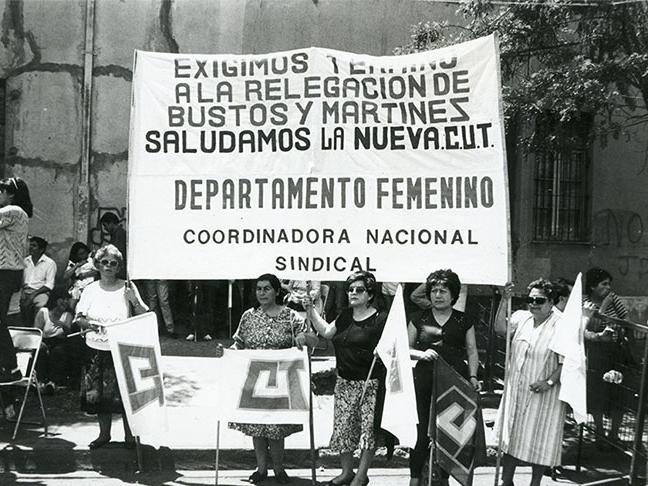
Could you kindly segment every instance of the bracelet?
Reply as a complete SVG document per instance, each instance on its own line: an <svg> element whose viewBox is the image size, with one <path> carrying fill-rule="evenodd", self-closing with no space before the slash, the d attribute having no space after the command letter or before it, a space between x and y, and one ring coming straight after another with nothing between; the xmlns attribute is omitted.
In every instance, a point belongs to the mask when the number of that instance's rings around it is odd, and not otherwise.
<svg viewBox="0 0 648 486"><path fill-rule="evenodd" d="M475 375L470 375L469 377L470 379L474 378L477 379L479 378Z"/></svg>

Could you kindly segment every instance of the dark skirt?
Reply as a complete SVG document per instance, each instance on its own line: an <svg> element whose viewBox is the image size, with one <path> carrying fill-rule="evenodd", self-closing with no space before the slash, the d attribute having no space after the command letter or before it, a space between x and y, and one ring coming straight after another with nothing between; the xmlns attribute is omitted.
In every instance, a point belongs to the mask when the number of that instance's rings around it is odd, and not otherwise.
<svg viewBox="0 0 648 486"><path fill-rule="evenodd" d="M125 413L119 390L111 353L108 351L90 350L90 356L82 371L80 391L81 408L85 413L96 414ZM87 393L96 390L99 394L99 400L95 403L89 403L87 399Z"/></svg>

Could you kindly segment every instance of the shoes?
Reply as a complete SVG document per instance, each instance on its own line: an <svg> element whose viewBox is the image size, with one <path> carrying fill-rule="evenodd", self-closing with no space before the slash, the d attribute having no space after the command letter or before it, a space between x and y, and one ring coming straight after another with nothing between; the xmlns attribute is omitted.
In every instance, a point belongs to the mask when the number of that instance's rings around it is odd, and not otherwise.
<svg viewBox="0 0 648 486"><path fill-rule="evenodd" d="M194 334L190 334L186 336L185 340L187 341L191 341L195 340L195 336Z"/></svg>
<svg viewBox="0 0 648 486"><path fill-rule="evenodd" d="M46 382L48 383L42 384L39 386L40 390L43 394L48 395L52 395L54 394L56 389L56 385L51 381Z"/></svg>
<svg viewBox="0 0 648 486"><path fill-rule="evenodd" d="M258 471L254 471L249 477L248 480L250 483L257 484L267 479L267 472L266 472L262 474L257 470Z"/></svg>
<svg viewBox="0 0 648 486"><path fill-rule="evenodd" d="M292 480L287 474L284 470L277 474L275 474L275 482L279 484L289 484Z"/></svg>
<svg viewBox="0 0 648 486"><path fill-rule="evenodd" d="M23 378L22 372L18 369L11 371L4 369L0 373L0 383L7 384L16 383L22 380Z"/></svg>
<svg viewBox="0 0 648 486"><path fill-rule="evenodd" d="M90 450L94 450L99 448L102 447L110 442L111 438L109 437L105 438L99 437L93 441L89 444L89 448Z"/></svg>
<svg viewBox="0 0 648 486"><path fill-rule="evenodd" d="M213 338L212 338L210 334L206 334L203 339L206 341L212 341Z"/></svg>
<svg viewBox="0 0 648 486"><path fill-rule="evenodd" d="M351 483L355 476L356 475L354 475L349 478L340 482L337 482L333 480L333 479L326 483L326 486L347 486Z"/></svg>

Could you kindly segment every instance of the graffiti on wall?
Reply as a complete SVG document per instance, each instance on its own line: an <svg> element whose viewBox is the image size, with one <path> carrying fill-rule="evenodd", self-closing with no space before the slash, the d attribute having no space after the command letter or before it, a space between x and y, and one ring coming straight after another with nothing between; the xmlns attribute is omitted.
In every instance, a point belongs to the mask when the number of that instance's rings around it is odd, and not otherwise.
<svg viewBox="0 0 648 486"><path fill-rule="evenodd" d="M101 217L105 214L111 212L118 216L122 225L126 228L126 207L122 206L121 208L106 206L108 207L99 207L97 211L97 216L94 225L90 230L90 240L92 248L98 248L110 242L110 237L108 233L104 231L100 223Z"/></svg>
<svg viewBox="0 0 648 486"><path fill-rule="evenodd" d="M642 215L633 211L613 209L605 209L595 214L593 221L593 240L595 245L599 247L608 247L615 250L618 271L621 276L640 279L648 277L648 227L644 221Z"/></svg>

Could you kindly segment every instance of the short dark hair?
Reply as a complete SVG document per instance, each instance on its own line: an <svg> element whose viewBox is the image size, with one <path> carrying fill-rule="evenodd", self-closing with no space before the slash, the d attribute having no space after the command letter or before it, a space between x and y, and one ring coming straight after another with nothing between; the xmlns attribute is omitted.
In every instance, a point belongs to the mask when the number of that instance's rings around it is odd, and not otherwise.
<svg viewBox="0 0 648 486"><path fill-rule="evenodd" d="M258 277L255 281L255 288L258 282L265 281L269 282L271 286L276 292L276 303L280 303L283 301L282 292L281 282L278 277L273 274L265 273Z"/></svg>
<svg viewBox="0 0 648 486"><path fill-rule="evenodd" d="M441 285L446 287L450 291L451 297L451 305L455 304L459 297L461 288L461 283L457 274L450 269L441 269L433 272L426 278L426 297L429 298L432 288L436 285Z"/></svg>
<svg viewBox="0 0 648 486"><path fill-rule="evenodd" d="M57 305L56 301L61 298L65 299L69 299L71 297L68 293L67 289L57 286L49 293L49 299L47 305L47 309L54 309Z"/></svg>
<svg viewBox="0 0 648 486"><path fill-rule="evenodd" d="M590 295L593 289L601 282L607 279L611 281L613 280L612 275L607 271L603 269L597 267L593 267L588 270L585 275L585 294Z"/></svg>
<svg viewBox="0 0 648 486"><path fill-rule="evenodd" d="M554 298L554 287L552 283L548 280L542 277L533 281L527 286L527 290L530 291L533 289L537 289L542 290L544 294L547 298L553 302Z"/></svg>
<svg viewBox="0 0 648 486"><path fill-rule="evenodd" d="M359 281L363 282L369 296L370 302L374 297L375 290L377 285L376 279L373 273L366 271L357 271L349 275L345 282L344 288L347 293L351 284L355 282Z"/></svg>
<svg viewBox="0 0 648 486"><path fill-rule="evenodd" d="M40 237L36 236L32 236L29 241L32 242L36 243L36 244L43 252L47 249L48 243L46 240Z"/></svg>
<svg viewBox="0 0 648 486"><path fill-rule="evenodd" d="M553 289L554 295L554 304L558 304L560 297L564 297L568 298L571 292L571 289L574 285L574 281L573 281L560 277L555 279L552 283L554 290Z"/></svg>
<svg viewBox="0 0 648 486"><path fill-rule="evenodd" d="M71 261L78 264L79 260L77 258L77 254L80 249L84 249L89 253L90 253L90 249L89 248L85 243L78 241L72 245L72 246L70 250L69 259Z"/></svg>
<svg viewBox="0 0 648 486"><path fill-rule="evenodd" d="M12 204L20 207L24 210L28 217L32 217L33 213L33 204L32 204L28 187L25 181L18 177L12 177L10 178L0 180L0 191L4 191L13 196L12 199Z"/></svg>
<svg viewBox="0 0 648 486"><path fill-rule="evenodd" d="M111 212L106 212L101 216L100 221L101 224L118 224L121 222L120 221L119 217L115 214Z"/></svg>

